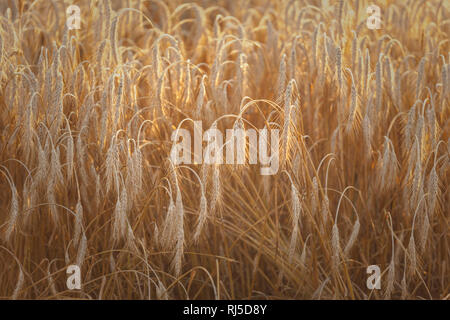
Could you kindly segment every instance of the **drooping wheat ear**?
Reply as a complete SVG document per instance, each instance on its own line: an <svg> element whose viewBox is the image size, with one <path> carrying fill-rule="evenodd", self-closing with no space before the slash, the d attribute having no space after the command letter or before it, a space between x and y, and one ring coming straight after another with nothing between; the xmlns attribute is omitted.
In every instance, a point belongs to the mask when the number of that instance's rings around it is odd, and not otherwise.
<svg viewBox="0 0 450 320"><path fill-rule="evenodd" d="M51 67L52 77L55 81L57 77L57 75L58 71L59 73L60 67L60 53L57 46L57 45L55 41L52 43L53 59Z"/></svg>
<svg viewBox="0 0 450 320"><path fill-rule="evenodd" d="M121 192L119 186L117 187L118 195L114 215L113 235L112 236L113 240L116 241L123 239L127 236L127 212L126 214L128 203L128 199L126 190L124 185L121 190Z"/></svg>
<svg viewBox="0 0 450 320"><path fill-rule="evenodd" d="M50 165L51 165L50 169L50 173L51 179L54 179L55 183L63 183L64 180L63 177L61 170L60 155L60 151L59 147L55 147L57 148L52 148Z"/></svg>
<svg viewBox="0 0 450 320"><path fill-rule="evenodd" d="M370 70L370 54L368 49L366 47L365 62L364 75L364 79L363 84L364 82L363 89L364 97L367 98L367 94L369 78Z"/></svg>
<svg viewBox="0 0 450 320"><path fill-rule="evenodd" d="M194 241L197 242L206 221L207 215L207 202L205 190L205 189L202 183L201 186L201 193L199 209L199 216L197 225L196 230L194 236Z"/></svg>
<svg viewBox="0 0 450 320"><path fill-rule="evenodd" d="M312 41L312 59L314 63L315 68L318 68L317 61L317 57L318 41L319 43L318 39L320 28L322 24L320 22L315 28L312 38L311 43Z"/></svg>
<svg viewBox="0 0 450 320"><path fill-rule="evenodd" d="M434 164L434 165L430 172L427 185L427 191L429 195L429 204L428 208L431 219L433 217L436 206L437 201L439 197L439 181L438 176L436 170L436 164Z"/></svg>
<svg viewBox="0 0 450 320"><path fill-rule="evenodd" d="M116 64L120 64L119 58L120 59L119 51L117 47L118 37L117 25L118 23L119 15L116 15L111 23L110 36L111 49L114 61Z"/></svg>
<svg viewBox="0 0 450 320"><path fill-rule="evenodd" d="M100 180L100 174L95 173L95 208L97 211L100 207L101 199L102 201L101 194L102 194L101 191L103 188L103 187Z"/></svg>
<svg viewBox="0 0 450 320"><path fill-rule="evenodd" d="M75 210L75 222L74 241L74 245L77 245L81 234L82 229L83 213L83 208L80 200L78 200Z"/></svg>
<svg viewBox="0 0 450 320"><path fill-rule="evenodd" d="M24 215L23 222L25 226L29 226L30 219L32 212L31 207L32 209L33 203L33 198L36 197L36 192L37 188L36 188L34 180L33 180L31 175L28 175L25 180L24 183L22 193L22 210Z"/></svg>
<svg viewBox="0 0 450 320"><path fill-rule="evenodd" d="M436 116L435 112L436 108L433 106L434 107L429 108L426 113L427 119L427 125L429 128L429 133L431 140L431 146L434 147L436 146L436 140L438 139L437 134Z"/></svg>
<svg viewBox="0 0 450 320"><path fill-rule="evenodd" d="M10 186L11 192L11 198L10 215L5 234L5 242L9 242L11 235L15 228L19 214L19 210L18 195L17 190L11 176L10 175L6 168L5 167L6 173L0 170L0 172L4 173L5 176Z"/></svg>
<svg viewBox="0 0 450 320"><path fill-rule="evenodd" d="M127 187L130 191L130 195L131 197L136 196L135 183L136 178L135 176L136 172L134 166L134 155L131 150L131 144L135 144L133 139L128 139L127 142L127 149L128 149L126 153L126 183L125 183Z"/></svg>
<svg viewBox="0 0 450 320"><path fill-rule="evenodd" d="M365 159L369 161L372 152L371 141L371 131L370 120L368 114L366 113L364 117L362 126L363 130L364 145L365 153Z"/></svg>
<svg viewBox="0 0 450 320"><path fill-rule="evenodd" d="M67 164L68 162L67 174L68 180L72 177L74 166L74 142L71 130L69 124L68 125L69 135L67 138L67 143L66 160Z"/></svg>
<svg viewBox="0 0 450 320"><path fill-rule="evenodd" d="M420 95L420 94L424 80L424 75L425 59L426 61L425 57L423 58L422 58L419 64L418 71L418 75L416 87L416 100L419 99Z"/></svg>
<svg viewBox="0 0 450 320"><path fill-rule="evenodd" d="M323 199L321 211L322 220L323 224L322 226L323 228L326 224L328 220L329 216L329 199L327 195L325 194Z"/></svg>
<svg viewBox="0 0 450 320"><path fill-rule="evenodd" d="M392 69L391 62L389 56L385 56L384 63L384 71L386 82L386 87L390 95L393 91L392 88Z"/></svg>
<svg viewBox="0 0 450 320"><path fill-rule="evenodd" d="M425 248L428 237L428 235L430 228L430 222L428 214L426 210L424 210L422 214L423 214L422 222L420 226L419 232L420 236L419 241L420 246L420 250L423 252Z"/></svg>
<svg viewBox="0 0 450 320"><path fill-rule="evenodd" d="M319 80L320 88L324 88L325 84L326 76L326 67L328 63L328 60L326 46L326 35L324 32L323 37L323 44L321 58L321 71L319 76Z"/></svg>
<svg viewBox="0 0 450 320"><path fill-rule="evenodd" d="M177 193L176 197L175 210L176 220L175 222L177 227L176 230L176 240L175 255L172 264L176 275L178 276L181 271L181 267L182 259L184 251L184 211L182 199L181 195L181 191L177 185Z"/></svg>
<svg viewBox="0 0 450 320"><path fill-rule="evenodd" d="M203 186L206 192L207 189L208 190L209 185L208 181L208 177L210 173L211 166L204 163L203 163L201 167L201 174L200 172L201 183Z"/></svg>
<svg viewBox="0 0 450 320"><path fill-rule="evenodd" d="M123 89L124 85L124 76L122 72L120 76L119 85L117 91L115 109L114 107L115 113L113 120L113 123L114 127L118 125L119 125L120 119L120 112L121 108L120 108L122 100Z"/></svg>
<svg viewBox="0 0 450 320"><path fill-rule="evenodd" d="M45 70L47 70L47 49L42 46L41 47L38 63L37 65L38 69L38 73L37 77L39 81L39 83L44 83L44 88L45 88L45 84L46 78ZM45 89L44 90L45 93Z"/></svg>
<svg viewBox="0 0 450 320"><path fill-rule="evenodd" d="M402 111L401 97L402 99L401 91L402 93L402 86L401 82L402 78L400 71L400 68L396 69L396 70L394 78L395 78L395 91L394 98L395 96L395 101L400 111L401 109Z"/></svg>
<svg viewBox="0 0 450 320"><path fill-rule="evenodd" d="M292 218L293 229L289 249L289 262L291 263L294 255L298 239L300 235L300 231L299 226L301 214L301 205L299 197L299 193L293 182L291 180L291 195L292 211L292 215L291 220Z"/></svg>
<svg viewBox="0 0 450 320"><path fill-rule="evenodd" d="M340 249L339 236L339 232L336 221L332 228L332 238L331 242L332 254L332 270L338 272L338 268L340 259Z"/></svg>
<svg viewBox="0 0 450 320"><path fill-rule="evenodd" d="M357 219L353 227L352 232L346 246L344 250L344 255L347 256L349 255L350 251L352 248L357 239L359 232L360 228L360 224L358 216L357 215Z"/></svg>
<svg viewBox="0 0 450 320"><path fill-rule="evenodd" d="M380 55L376 65L376 73L375 71L376 79L376 118L377 120L380 114L382 101L382 56Z"/></svg>
<svg viewBox="0 0 450 320"><path fill-rule="evenodd" d="M444 159L443 161L444 163L441 167L439 171L439 175L442 176L447 172L448 168L450 165L450 136L447 140L447 154L443 155Z"/></svg>
<svg viewBox="0 0 450 320"><path fill-rule="evenodd" d="M156 89L157 95L157 110L159 115L162 115L163 110L163 106L165 87L165 78L166 78L164 74L163 74L158 78L157 83Z"/></svg>
<svg viewBox="0 0 450 320"><path fill-rule="evenodd" d="M286 54L283 54L280 62L278 79L277 84L277 92L278 92L280 96L276 98L280 99L285 91L286 81L286 76L287 78L286 71L287 67L286 66Z"/></svg>
<svg viewBox="0 0 450 320"><path fill-rule="evenodd" d="M52 104L51 119L53 122L51 127L53 136L55 136L56 130L60 127L62 116L63 107L62 103L63 95L63 86L64 86L62 74L58 71L55 79L56 85L55 87L54 94L51 101Z"/></svg>
<svg viewBox="0 0 450 320"><path fill-rule="evenodd" d="M389 226L391 233L391 261L388 268L387 284L385 292L385 299L390 299L394 287L395 275L395 261L394 238L394 234L391 215L388 213L389 222Z"/></svg>
<svg viewBox="0 0 450 320"><path fill-rule="evenodd" d="M411 148L411 144L414 142L412 138L413 131L415 127L416 117L416 106L417 104L415 103L408 112L407 119L407 123L405 127L405 140L404 138L405 144L405 150L410 150ZM409 163L411 164L414 162L412 161Z"/></svg>
<svg viewBox="0 0 450 320"><path fill-rule="evenodd" d="M16 300L19 296L19 294L23 287L24 281L24 275L21 265L19 268L19 274L15 289L11 297L12 300Z"/></svg>
<svg viewBox="0 0 450 320"><path fill-rule="evenodd" d="M63 38L62 43L60 48L61 54L61 65L63 69L64 70L68 70L72 67L71 66L69 62L69 53L70 55L69 48L69 30L67 26L66 24L64 27L63 34Z"/></svg>
<svg viewBox="0 0 450 320"><path fill-rule="evenodd" d="M87 245L87 239L85 233L83 232L78 248L76 260L76 265L81 268L84 261L86 255Z"/></svg>
<svg viewBox="0 0 450 320"><path fill-rule="evenodd" d="M226 111L224 112L228 112L229 105L228 92L227 88L229 84L230 83L224 82L223 81L219 87L219 90L218 99L220 103L219 104L224 107L222 108Z"/></svg>
<svg viewBox="0 0 450 320"><path fill-rule="evenodd" d="M107 0L105 0L103 1L105 13L106 14L102 15L102 19L104 22L104 35L107 36L110 34L111 22L111 13L112 9L111 6L111 1Z"/></svg>
<svg viewBox="0 0 450 320"><path fill-rule="evenodd" d="M335 60L336 58L336 72L339 88L339 92L341 92L342 88L342 55L341 48L339 47L337 47L336 51L336 55Z"/></svg>
<svg viewBox="0 0 450 320"><path fill-rule="evenodd" d="M115 142L114 135L111 139L110 147L108 149L106 157L106 174L105 172L106 178L106 192L110 192L109 191L113 185L115 174L118 171L116 170L118 163L119 159L118 150L117 146Z"/></svg>
<svg viewBox="0 0 450 320"><path fill-rule="evenodd" d="M416 127L416 133L415 133L419 142L419 147L421 148L424 142L423 141L424 132L425 126L425 120L423 115L421 113L418 118L417 124Z"/></svg>
<svg viewBox="0 0 450 320"><path fill-rule="evenodd" d="M8 101L11 107L9 108L14 108L14 107L16 104L17 96L13 94L10 94L9 97ZM17 83L16 76L13 76L11 80L12 80L12 88L11 92L16 92L17 88ZM49 69L48 73L51 73ZM47 101L51 101L50 99ZM17 118L20 119L20 117ZM16 124L19 125L19 123Z"/></svg>
<svg viewBox="0 0 450 320"><path fill-rule="evenodd" d="M415 136L415 148L414 148L416 157L415 166L413 174L413 180L411 188L412 189L411 194L411 204L419 206L420 198L418 197L422 194L423 190L422 166L421 159L421 151L419 142L417 138L417 136ZM414 159L413 157L412 160Z"/></svg>
<svg viewBox="0 0 450 320"><path fill-rule="evenodd" d="M414 228L416 220L416 217L420 204L419 202L416 211L414 214L413 221L411 229L411 234L409 238L408 249L408 256L409 260L408 273L412 276L416 273L417 267L416 246L416 244L414 240ZM422 198L420 202L421 202L424 198Z"/></svg>
<svg viewBox="0 0 450 320"><path fill-rule="evenodd" d="M388 267L387 284L385 292L385 299L390 299L392 292L394 288L395 274L395 267L394 260L392 259Z"/></svg>
<svg viewBox="0 0 450 320"><path fill-rule="evenodd" d="M301 264L302 268L306 268L306 264L307 250L307 244L308 240L311 236L311 234L309 234L306 239L304 244L300 258L300 266Z"/></svg>
<svg viewBox="0 0 450 320"><path fill-rule="evenodd" d="M53 174L50 174L49 179L46 190L47 200L48 200L50 212L52 219L55 224L58 224L58 220L56 202L56 198L55 193L56 183L55 178Z"/></svg>
<svg viewBox="0 0 450 320"><path fill-rule="evenodd" d="M329 59L328 61L330 64L330 69L336 76L336 70L331 70L334 69L336 65L337 51L338 47L335 46L333 41L324 31L323 36L324 42L324 46L326 49L327 54Z"/></svg>
<svg viewBox="0 0 450 320"><path fill-rule="evenodd" d="M27 107L25 115L24 126L24 133L23 137L25 141L24 143L25 151L25 162L27 163L30 159L33 148L32 142L33 138L33 134L34 126L33 127L34 120L37 114L37 102L38 92L34 92Z"/></svg>
<svg viewBox="0 0 450 320"><path fill-rule="evenodd" d="M142 153L138 144L138 142L136 142L136 146L135 150L133 154L133 169L134 174L133 174L136 192L137 194L141 191L143 183L143 157Z"/></svg>
<svg viewBox="0 0 450 320"><path fill-rule="evenodd" d="M171 266L174 270L177 277L181 271L181 266L184 249L184 209L182 200L182 196L175 167L171 161L170 164L172 178L176 192L176 198L174 207L172 209L173 203L172 196L170 196L171 200L169 207L170 212L168 212L163 232L163 237L170 249L175 249L173 258L171 262ZM168 220L170 214L174 218Z"/></svg>
<svg viewBox="0 0 450 320"><path fill-rule="evenodd" d="M357 109L357 97L356 88L354 83L352 79L351 94L351 100L350 111L347 123L346 128L347 133L349 133L353 126L356 113ZM352 77L353 79L353 74Z"/></svg>
<svg viewBox="0 0 450 320"><path fill-rule="evenodd" d="M160 244L162 248L169 250L172 249L175 243L175 232L174 228L175 224L174 225L175 215L175 205L172 194L172 190L170 190L169 195L169 203L165 219L163 228L161 234Z"/></svg>
<svg viewBox="0 0 450 320"><path fill-rule="evenodd" d="M379 162L381 162L380 173L379 175L380 179L379 186L380 190L382 190L387 187L389 187L389 185L385 182L390 178L389 175L391 172L391 166L393 165L390 158L389 142L389 138L385 136L385 140L383 146L383 154L382 159L380 154L380 157Z"/></svg>
<svg viewBox="0 0 450 320"><path fill-rule="evenodd" d="M154 243L155 243L159 246L161 246L161 240L158 225L157 227L157 223L154 223L153 239Z"/></svg>
<svg viewBox="0 0 450 320"><path fill-rule="evenodd" d="M312 180L311 202L311 210L314 216L316 214L319 206L319 192L317 178L315 175Z"/></svg>
<svg viewBox="0 0 450 320"><path fill-rule="evenodd" d="M395 151L394 146L391 140L389 140L390 148L390 153L389 158L391 162L389 173L390 171L390 175L386 179L388 185L392 188L395 184L396 178L397 178L398 168L399 167L397 157Z"/></svg>
<svg viewBox="0 0 450 320"><path fill-rule="evenodd" d="M406 274L404 271L403 277L401 281L401 299L403 300L407 299L408 295L408 287L406 281Z"/></svg>
<svg viewBox="0 0 450 320"><path fill-rule="evenodd" d="M415 217L414 215L413 224L410 237L408 247L409 267L409 273L411 276L415 274L417 266L416 250L415 246L414 233L414 227Z"/></svg>
<svg viewBox="0 0 450 320"><path fill-rule="evenodd" d="M288 68L287 68L289 73L288 74L288 78L291 79L295 79L296 74L295 70L296 70L297 61L297 57L296 52L297 40L301 37L297 36L296 36L292 42L292 46L289 59Z"/></svg>
<svg viewBox="0 0 450 320"><path fill-rule="evenodd" d="M37 171L35 177L37 184L39 184L44 180L49 168L49 165L47 157L47 150L44 150L45 147L43 147L40 141L38 136L37 136L38 156L38 164Z"/></svg>
<svg viewBox="0 0 450 320"><path fill-rule="evenodd" d="M446 96L450 89L449 88L450 84L449 83L448 64L444 64L442 68L442 84L443 84L442 88L441 101L443 102Z"/></svg>
<svg viewBox="0 0 450 320"><path fill-rule="evenodd" d="M82 186L84 186L84 184L88 184L90 179L89 178L86 171L84 159L85 155L85 147L82 142L82 136L81 134L84 128L85 127L82 127L78 135L76 143L78 167L79 173L80 171L81 181L83 182Z"/></svg>
<svg viewBox="0 0 450 320"><path fill-rule="evenodd" d="M330 143L331 145L331 151L333 154L337 154L339 150L338 146L340 137L340 126L337 126L335 130L334 130L332 134Z"/></svg>
<svg viewBox="0 0 450 320"><path fill-rule="evenodd" d="M126 230L127 228L126 235L126 243L127 247L133 249L136 253L138 249L136 245L136 241L132 227L127 217L126 222Z"/></svg>
<svg viewBox="0 0 450 320"><path fill-rule="evenodd" d="M283 137L282 139L283 147L281 163L285 164L288 156L289 142L290 135L291 119L291 109L292 95L293 87L295 83L295 79L291 79L286 89L284 103L284 114Z"/></svg>
<svg viewBox="0 0 450 320"><path fill-rule="evenodd" d="M103 57L106 45L108 43L108 39L106 39L102 41L98 47L96 53L96 66L100 72L101 75L103 71Z"/></svg>
<svg viewBox="0 0 450 320"><path fill-rule="evenodd" d="M194 116L195 119L201 119L202 115L202 109L204 104L204 100L206 96L205 80L207 76L205 75L203 75L201 80L200 83L200 87L196 102L196 108Z"/></svg>

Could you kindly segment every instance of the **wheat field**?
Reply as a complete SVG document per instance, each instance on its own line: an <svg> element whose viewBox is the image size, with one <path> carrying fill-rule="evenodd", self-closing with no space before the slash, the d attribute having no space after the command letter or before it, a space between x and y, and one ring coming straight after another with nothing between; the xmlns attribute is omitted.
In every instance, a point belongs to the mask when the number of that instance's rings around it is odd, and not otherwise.
<svg viewBox="0 0 450 320"><path fill-rule="evenodd" d="M449 199L450 165L450 20L448 0L388 0L360 1L306 0L196 1L164 0L1 0L0 13L0 299L450 299ZM258 165L174 164L170 159L173 131L181 127L192 131L194 121L202 121L204 130L213 126L223 131L237 125L247 128L277 128L280 132L280 168L275 175L261 176ZM66 285L68 264L80 266L82 287L71 291ZM381 8L381 28L368 29L366 8L373 3ZM66 8L73 3L80 8L81 28L68 30ZM380 289L367 287L369 265L378 265L381 271Z"/></svg>

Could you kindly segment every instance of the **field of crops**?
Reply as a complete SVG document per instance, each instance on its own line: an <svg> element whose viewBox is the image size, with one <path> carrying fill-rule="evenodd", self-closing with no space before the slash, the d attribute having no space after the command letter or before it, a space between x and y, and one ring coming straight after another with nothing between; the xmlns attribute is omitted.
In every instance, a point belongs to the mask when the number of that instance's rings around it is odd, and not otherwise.
<svg viewBox="0 0 450 320"><path fill-rule="evenodd" d="M176 0L0 0L0 299L446 299L450 299L450 192L450 5L446 0L340 0L202 0L191 2ZM279 144L270 143L278 165L272 174L262 174L255 149L245 145L244 164L202 162L207 142L199 140L200 158L186 154L192 162L176 163L171 156L175 132L191 132L194 152L195 123L224 133L230 128L279 131ZM81 288L73 290L67 287L68 265L80 267ZM382 271L378 287L369 288L367 267L375 265ZM381 9L376 29L366 8L373 4Z"/></svg>

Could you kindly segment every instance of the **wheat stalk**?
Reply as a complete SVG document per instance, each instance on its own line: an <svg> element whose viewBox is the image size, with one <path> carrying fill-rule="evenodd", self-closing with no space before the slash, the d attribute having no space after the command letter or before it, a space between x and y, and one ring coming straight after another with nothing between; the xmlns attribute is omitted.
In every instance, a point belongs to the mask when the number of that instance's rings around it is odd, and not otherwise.
<svg viewBox="0 0 450 320"><path fill-rule="evenodd" d="M17 300L18 296L19 298L19 293L20 293L23 287L24 281L24 274L22 268L23 267L19 267L19 274L15 289L11 297L12 300Z"/></svg>
<svg viewBox="0 0 450 320"><path fill-rule="evenodd" d="M344 255L347 256L354 245L358 236L360 228L360 224L358 216L354 225L349 239L344 250Z"/></svg>

